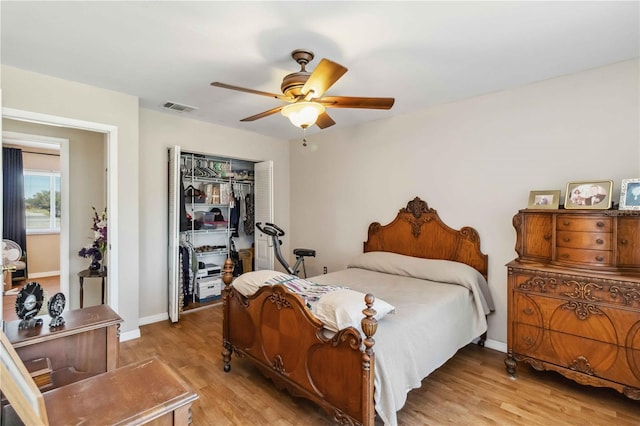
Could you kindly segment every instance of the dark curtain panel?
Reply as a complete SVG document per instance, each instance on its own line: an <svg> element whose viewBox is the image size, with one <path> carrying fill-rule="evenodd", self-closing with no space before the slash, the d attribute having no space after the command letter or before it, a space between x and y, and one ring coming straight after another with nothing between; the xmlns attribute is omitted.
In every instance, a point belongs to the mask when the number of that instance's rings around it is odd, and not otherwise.
<svg viewBox="0 0 640 426"><path fill-rule="evenodd" d="M23 252L23 260L26 264L26 223L24 193L23 160L21 149L2 147L3 171L3 238L12 240L19 244ZM13 273L13 278L18 279L25 279L27 276L27 267L23 270L18 270Z"/></svg>

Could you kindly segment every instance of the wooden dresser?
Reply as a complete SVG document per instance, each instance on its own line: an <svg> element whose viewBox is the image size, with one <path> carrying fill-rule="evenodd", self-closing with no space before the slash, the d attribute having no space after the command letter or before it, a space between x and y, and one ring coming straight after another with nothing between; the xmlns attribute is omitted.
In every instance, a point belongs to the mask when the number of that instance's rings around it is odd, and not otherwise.
<svg viewBox="0 0 640 426"><path fill-rule="evenodd" d="M512 220L517 233L516 250L519 257L508 264L508 356L505 362L509 374L515 375L517 362L522 360L538 370L553 370L581 384L613 388L633 399L640 400L640 211L600 210L521 210Z"/></svg>

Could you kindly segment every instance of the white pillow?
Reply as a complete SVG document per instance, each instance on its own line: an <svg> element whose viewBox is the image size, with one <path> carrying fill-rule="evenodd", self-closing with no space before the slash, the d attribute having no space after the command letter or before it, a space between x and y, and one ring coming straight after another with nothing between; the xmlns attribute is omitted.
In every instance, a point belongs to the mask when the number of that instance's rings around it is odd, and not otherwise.
<svg viewBox="0 0 640 426"><path fill-rule="evenodd" d="M335 332L350 326L354 327L361 331L361 321L365 316L362 312L366 307L364 298L365 294L349 289L339 289L323 295L313 306L313 312L316 317L323 322L326 328ZM386 315L390 313L395 313L395 307L381 299L376 298L374 302L373 307L377 313L374 317L379 321Z"/></svg>
<svg viewBox="0 0 640 426"><path fill-rule="evenodd" d="M232 286L240 292L243 296L247 297L252 295L257 292L260 287L267 285L272 285L265 282L275 277L285 275L281 272L270 270L259 270L257 271L247 272L234 279Z"/></svg>

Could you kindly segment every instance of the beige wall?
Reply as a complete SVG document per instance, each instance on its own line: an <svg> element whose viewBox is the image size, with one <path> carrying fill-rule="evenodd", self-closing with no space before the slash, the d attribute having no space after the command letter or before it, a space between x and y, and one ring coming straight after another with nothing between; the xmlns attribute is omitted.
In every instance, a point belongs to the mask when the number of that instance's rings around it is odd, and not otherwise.
<svg viewBox="0 0 640 426"><path fill-rule="evenodd" d="M227 128L186 118L176 115L140 109L140 163L139 167L140 181L140 316L147 321L166 316L168 303L167 299L168 277L167 253L168 241L168 186L168 148L177 145L184 151L210 154L220 156L253 161L274 160L274 213L276 222L288 230L290 205L289 198L289 145L286 141L269 138L245 131Z"/></svg>
<svg viewBox="0 0 640 426"><path fill-rule="evenodd" d="M422 197L451 227L473 226L480 233L483 251L489 255L489 281L498 310L490 319L489 338L506 343L506 263L514 258L515 233L511 217L527 205L529 190L561 189L563 196L568 181L612 179L614 183L614 201L618 201L621 178L640 177L639 92L639 61L630 61L456 102L354 128L329 130L309 138L310 146L304 149L299 142L291 142L291 224L292 246L316 248L318 257L307 265L313 275L321 273L323 264L334 270L345 267L349 259L361 252L370 222L388 223L414 196ZM334 118L339 124L339 110Z"/></svg>
<svg viewBox="0 0 640 426"><path fill-rule="evenodd" d="M3 119L3 129L6 131L65 139L69 140L69 222L71 226L69 234L69 251L66 255L70 258L68 279L69 285L68 304L70 308L79 308L79 285L77 273L88 266L89 260L78 256L78 251L90 242L93 235L91 229L93 213L91 207L95 206L100 212L106 204L105 139L104 134L87 131L7 119ZM59 270L60 246L54 244L52 236L41 238L35 234L28 237L29 265L29 274ZM84 306L100 303L101 298L99 286L86 286ZM34 159L37 155L25 154L25 168L29 161L43 161ZM36 168L49 166L45 164L34 163L28 167ZM55 258L56 262L56 269L44 269L53 265ZM50 245L50 249L44 248Z"/></svg>
<svg viewBox="0 0 640 426"><path fill-rule="evenodd" d="M116 186L118 227L117 238L120 250L114 254L117 258L118 268L118 276L109 279L115 279L118 286L117 312L124 320L121 330L125 333L131 332L135 336L139 331L138 327L139 309L138 286L139 256L138 209L138 121L138 98L120 93L2 65L0 85L2 92L2 107L15 109L97 123L116 127L118 139L117 150L117 182ZM96 172L95 167L86 171L87 176Z"/></svg>
<svg viewBox="0 0 640 426"><path fill-rule="evenodd" d="M27 235L28 279L34 279L34 277L52 276L59 275L60 271L60 234L35 234Z"/></svg>

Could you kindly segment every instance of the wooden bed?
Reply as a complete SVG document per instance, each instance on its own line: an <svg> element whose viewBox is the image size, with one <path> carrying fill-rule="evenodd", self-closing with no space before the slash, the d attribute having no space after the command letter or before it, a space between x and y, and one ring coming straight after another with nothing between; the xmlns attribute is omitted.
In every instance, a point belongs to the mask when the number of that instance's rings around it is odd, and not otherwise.
<svg viewBox="0 0 640 426"><path fill-rule="evenodd" d="M262 287L252 296L244 297L232 285L231 265L229 261L225 266L223 297L224 311L223 338L223 358L225 371L229 372L231 355L235 354L250 360L281 389L287 389L291 394L309 399L319 405L339 424L373 426L375 417L374 396L375 335L378 325L375 316L375 296L367 294L363 303L362 335L353 326L328 335L320 321L313 316L301 299L281 285ZM488 257L481 252L479 235L471 226L456 230L444 224L434 209L429 208L426 202L416 197L400 210L396 218L387 225L372 223L368 230L368 238L364 245L364 252L383 251L421 258L446 260L465 263L478 271L487 279Z"/></svg>

